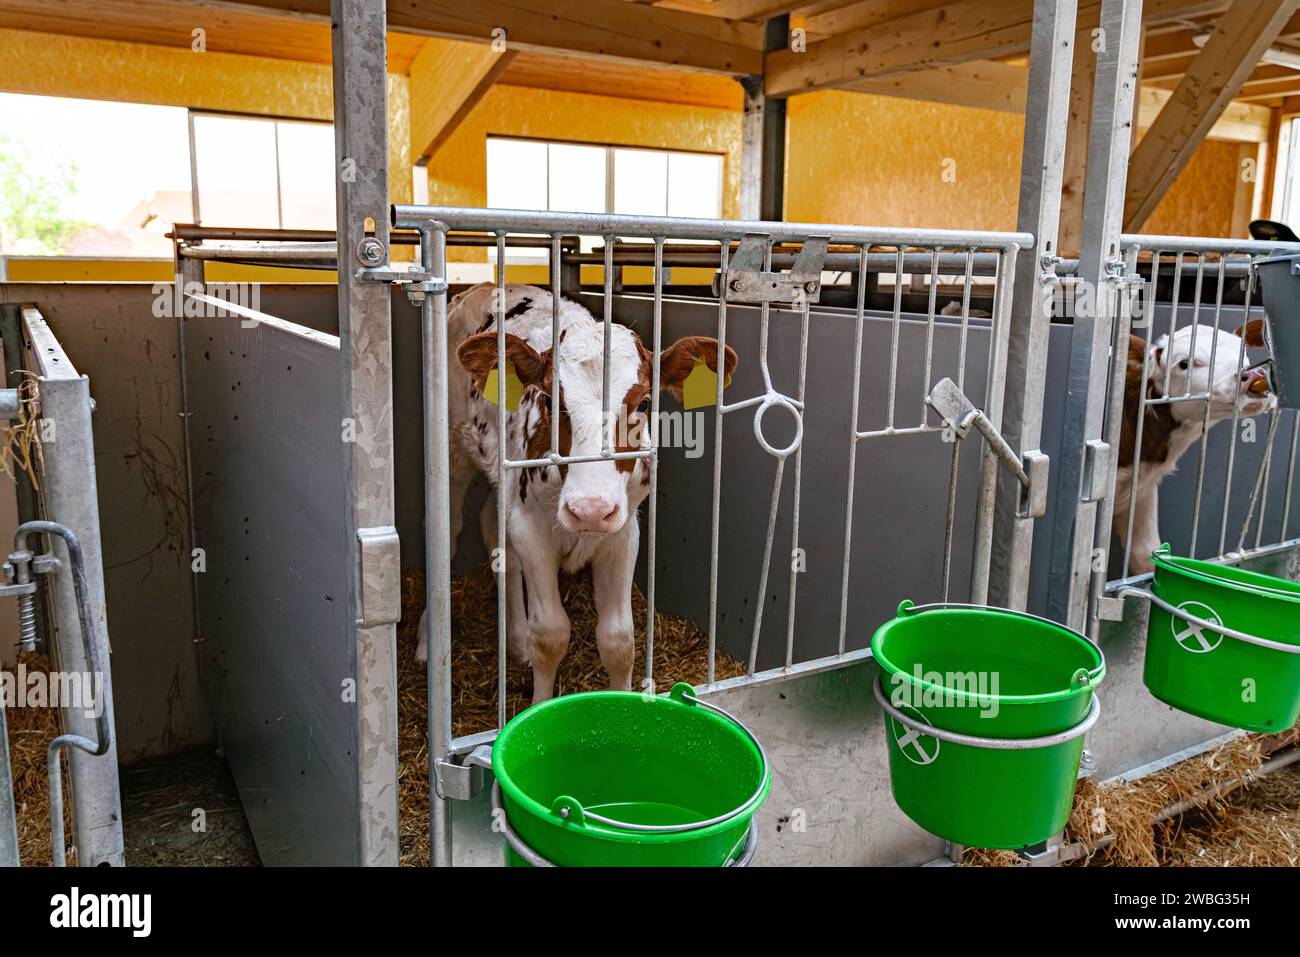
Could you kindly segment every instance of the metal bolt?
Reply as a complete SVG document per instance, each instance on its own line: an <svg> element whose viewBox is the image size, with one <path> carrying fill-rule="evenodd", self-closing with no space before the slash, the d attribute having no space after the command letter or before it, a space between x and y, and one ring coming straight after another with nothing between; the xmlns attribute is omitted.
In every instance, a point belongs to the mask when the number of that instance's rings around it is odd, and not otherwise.
<svg viewBox="0 0 1300 957"><path fill-rule="evenodd" d="M811 294L816 292L818 287L818 283L814 281L810 281L805 284L804 288L807 293Z"/></svg>
<svg viewBox="0 0 1300 957"><path fill-rule="evenodd" d="M742 287L742 281L738 278L730 280L729 286L732 291L739 292Z"/></svg>
<svg viewBox="0 0 1300 957"><path fill-rule="evenodd" d="M385 254L385 245L375 237L366 237L358 243L356 251L357 258L363 265L376 266L383 262Z"/></svg>

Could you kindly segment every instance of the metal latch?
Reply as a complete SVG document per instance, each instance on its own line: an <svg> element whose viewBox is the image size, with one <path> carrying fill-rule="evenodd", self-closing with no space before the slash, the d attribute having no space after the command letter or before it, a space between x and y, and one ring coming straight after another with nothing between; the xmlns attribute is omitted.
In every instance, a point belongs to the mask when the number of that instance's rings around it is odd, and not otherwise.
<svg viewBox="0 0 1300 957"><path fill-rule="evenodd" d="M1049 459L1046 454L1036 450L1017 455L982 410L977 409L950 378L944 378L934 386L925 402L952 428L956 440L964 439L973 426L981 434L992 452L1022 485L1018 514L1019 518L1038 518L1045 514L1047 506Z"/></svg>
<svg viewBox="0 0 1300 957"><path fill-rule="evenodd" d="M726 272L726 297L729 301L752 303L772 302L795 303L815 303L819 301L821 288L821 274L830 238L810 237L805 241L789 272L769 272L763 268L770 238L761 234L748 234L742 238ZM720 273L714 277L714 294L721 296Z"/></svg>
<svg viewBox="0 0 1300 957"><path fill-rule="evenodd" d="M359 268L356 273L357 278L364 281L387 283L399 286L405 290L409 300L416 305L421 304L427 294L446 293L448 286L445 278L436 276L417 264L411 264L403 268L391 263L383 266Z"/></svg>
<svg viewBox="0 0 1300 957"><path fill-rule="evenodd" d="M491 745L481 745L466 754L454 756L460 758L459 763L453 759L444 759L436 762L436 772L438 795L443 798L468 801L481 792L486 785L486 773L492 769Z"/></svg>
<svg viewBox="0 0 1300 957"><path fill-rule="evenodd" d="M1093 439L1086 442L1084 448L1083 478L1081 498L1081 502L1088 503L1099 501L1106 497L1111 459L1111 446L1102 439Z"/></svg>
<svg viewBox="0 0 1300 957"><path fill-rule="evenodd" d="M394 525L357 529L360 557L360 616L357 624L364 627L394 623L400 620L400 580L401 570L399 537Z"/></svg>

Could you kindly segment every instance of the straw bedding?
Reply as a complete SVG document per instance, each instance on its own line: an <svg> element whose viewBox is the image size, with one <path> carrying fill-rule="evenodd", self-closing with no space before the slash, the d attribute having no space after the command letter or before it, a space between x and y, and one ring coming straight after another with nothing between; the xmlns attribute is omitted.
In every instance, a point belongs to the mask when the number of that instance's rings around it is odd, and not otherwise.
<svg viewBox="0 0 1300 957"><path fill-rule="evenodd" d="M1218 748L1135 781L1099 784L1091 779L1080 780L1065 836L1066 842L1080 842L1091 850L1078 864L1085 866L1300 866L1300 765L1294 765L1263 777L1255 773L1270 754L1300 745L1299 727L1270 736L1247 735L1225 743ZM961 862L968 866L1016 866L1023 863L1013 852L969 849ZM1165 808L1184 802L1193 809L1160 823L1154 820Z"/></svg>

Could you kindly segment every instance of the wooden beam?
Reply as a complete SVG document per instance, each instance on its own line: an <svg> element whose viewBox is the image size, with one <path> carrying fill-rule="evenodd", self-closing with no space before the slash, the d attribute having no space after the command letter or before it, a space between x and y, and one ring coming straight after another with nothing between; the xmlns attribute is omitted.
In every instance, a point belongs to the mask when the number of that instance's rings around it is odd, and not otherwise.
<svg viewBox="0 0 1300 957"><path fill-rule="evenodd" d="M947 5L952 0L862 0L849 5L812 14L806 17L803 25L810 38L822 39L875 26L906 15Z"/></svg>
<svg viewBox="0 0 1300 957"><path fill-rule="evenodd" d="M1274 40L1300 5L1300 0L1237 0L1216 24L1214 32L1133 153L1130 164L1125 203L1125 230L1138 231L1258 63L1259 56Z"/></svg>
<svg viewBox="0 0 1300 957"><path fill-rule="evenodd" d="M1270 117L1269 108L1261 105L1233 100L1223 110L1204 138L1249 143L1259 143L1267 140ZM1161 112L1173 97L1171 91L1144 86L1139 92L1137 124L1139 129L1145 130L1153 126Z"/></svg>
<svg viewBox="0 0 1300 957"><path fill-rule="evenodd" d="M1060 255L1078 257L1082 247L1085 191L1091 120L1096 78L1097 55L1093 48L1093 31L1099 25L1099 13L1081 14L1077 22L1069 99L1069 109L1062 177L1062 193L1058 232L1058 251Z"/></svg>
<svg viewBox="0 0 1300 957"><path fill-rule="evenodd" d="M389 30L425 36L484 43L494 40L494 31L503 31L509 49L571 52L623 61L652 63L739 76L763 72L762 28L751 23L616 0L575 0L562 4L540 0L388 0L387 22ZM241 8L315 20L329 20L330 0L172 0L199 8Z"/></svg>
<svg viewBox="0 0 1300 957"><path fill-rule="evenodd" d="M430 38L412 63L410 73L411 119L411 153L413 165L424 165L507 68L516 55L513 50L496 51L493 46Z"/></svg>
<svg viewBox="0 0 1300 957"><path fill-rule="evenodd" d="M1023 114L1025 110L1028 72L1026 68L994 61L979 60L967 63L850 84L844 89L858 92Z"/></svg>
<svg viewBox="0 0 1300 957"><path fill-rule="evenodd" d="M933 9L927 0L916 3L898 3L870 0L870 7L862 4L839 12L838 24L866 24L809 45L806 52L782 51L768 56L766 95L784 96L982 59L995 59L1024 53L1028 49L1032 26L1032 4L1021 0L957 0ZM1214 6L1197 0L1150 0L1144 7L1148 20L1177 16ZM1100 0L1085 0L1079 4L1078 16L1081 22L1100 9ZM881 19L902 9L911 11Z"/></svg>

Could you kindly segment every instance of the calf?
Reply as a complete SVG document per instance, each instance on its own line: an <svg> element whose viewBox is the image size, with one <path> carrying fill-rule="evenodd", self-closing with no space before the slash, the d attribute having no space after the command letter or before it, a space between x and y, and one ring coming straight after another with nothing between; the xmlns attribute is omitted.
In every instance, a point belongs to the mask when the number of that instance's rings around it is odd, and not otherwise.
<svg viewBox="0 0 1300 957"><path fill-rule="evenodd" d="M1262 320L1253 320L1231 334L1206 325L1186 326L1149 344L1135 335L1129 338L1122 429L1113 529L1122 544L1126 539L1131 498L1133 502L1133 539L1128 573L1141 574L1152 571L1151 555L1161 543L1158 527L1158 484L1175 469L1179 458L1201 437L1207 424L1205 404L1196 400L1147 406L1142 429L1140 465L1135 495L1132 478L1140 398L1187 395L1210 394L1208 426L1232 417L1236 409L1245 417L1272 411L1277 399L1270 391L1264 370L1250 367L1241 354L1248 347L1263 348Z"/></svg>
<svg viewBox="0 0 1300 957"><path fill-rule="evenodd" d="M515 469L505 475L507 645L512 655L533 665L533 702L553 696L556 671L569 645L570 623L562 604L556 575L591 566L598 621L595 639L612 688L630 689L634 654L631 586L639 545L637 509L649 492L649 464L644 458ZM551 449L551 376L559 369L559 453L565 456L599 455L606 435L613 450L623 452L651 447L647 412L651 404L652 355L629 328L613 324L610 331L609 418L602 411L603 327L578 303L560 300L558 362L553 362L552 295L532 286L510 286L505 289L506 356L525 389L517 409L506 416L506 456L513 460L545 458ZM498 448L497 408L482 392L498 361L494 286L484 283L455 297L448 312L449 336L457 354L449 372L451 447L451 530L453 549L461 528L466 489L477 471L496 485ZM717 373L718 342L713 338L686 336L660 354L660 384L680 400L684 381L701 360ZM491 550L497 541L495 501L489 501L483 512L484 542ZM417 660L427 659L427 633L422 615ZM725 376L731 376L737 361L733 349L725 349Z"/></svg>

